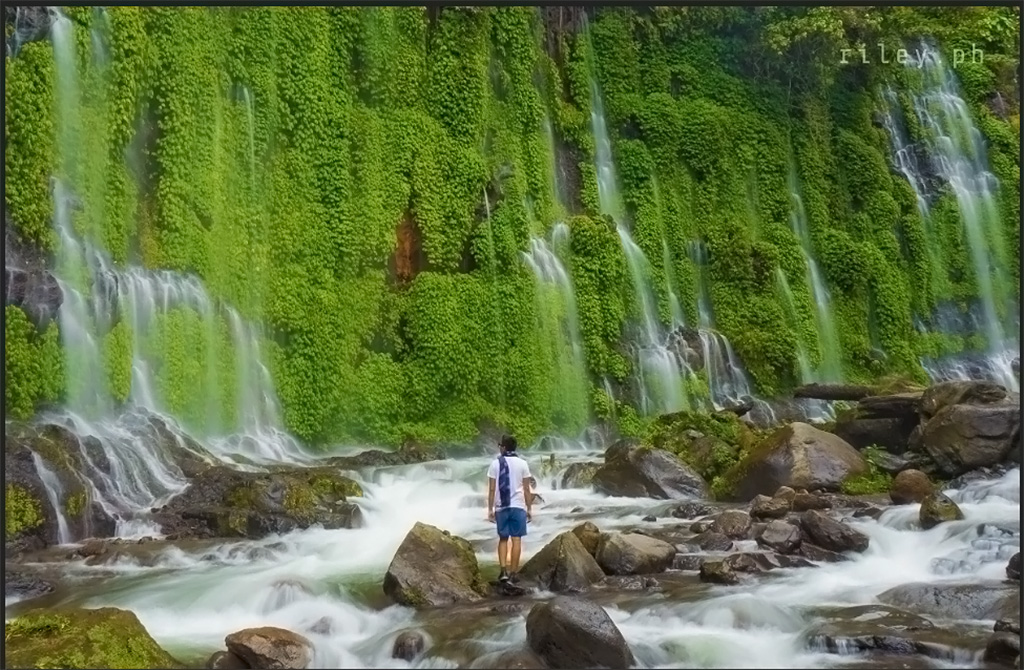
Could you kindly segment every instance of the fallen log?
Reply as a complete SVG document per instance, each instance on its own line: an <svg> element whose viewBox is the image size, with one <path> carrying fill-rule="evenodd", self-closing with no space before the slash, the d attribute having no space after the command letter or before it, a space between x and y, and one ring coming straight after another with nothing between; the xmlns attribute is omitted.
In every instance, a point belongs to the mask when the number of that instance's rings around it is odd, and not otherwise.
<svg viewBox="0 0 1024 670"><path fill-rule="evenodd" d="M859 401L873 394L873 389L867 386L847 384L833 384L811 383L796 388L793 394L795 398L804 398L831 401Z"/></svg>

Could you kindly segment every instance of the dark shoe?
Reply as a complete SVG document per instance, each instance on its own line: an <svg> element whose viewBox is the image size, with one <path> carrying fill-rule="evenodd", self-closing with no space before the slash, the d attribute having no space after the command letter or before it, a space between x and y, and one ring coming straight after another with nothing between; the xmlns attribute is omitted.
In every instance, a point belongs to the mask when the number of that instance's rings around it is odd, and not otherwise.
<svg viewBox="0 0 1024 670"><path fill-rule="evenodd" d="M498 581L502 583L507 583L509 580L509 575L506 570L502 568L498 577Z"/></svg>
<svg viewBox="0 0 1024 670"><path fill-rule="evenodd" d="M519 582L519 576L517 572L512 572L509 576L509 581L513 584L518 584Z"/></svg>

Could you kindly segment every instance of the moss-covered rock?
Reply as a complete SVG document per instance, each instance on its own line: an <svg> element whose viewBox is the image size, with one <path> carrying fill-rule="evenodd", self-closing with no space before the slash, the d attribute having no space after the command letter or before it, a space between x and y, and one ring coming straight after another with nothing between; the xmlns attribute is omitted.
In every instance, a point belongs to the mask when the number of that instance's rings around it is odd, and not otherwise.
<svg viewBox="0 0 1024 670"><path fill-rule="evenodd" d="M416 608L445 605L479 600L488 593L486 585L481 575L474 551L469 542L433 526L417 522L409 532L398 549L384 577L383 590L394 602Z"/></svg>
<svg viewBox="0 0 1024 670"><path fill-rule="evenodd" d="M928 530L942 523L964 519L964 514L956 503L952 499L940 492L934 492L923 500L919 511L919 521L923 529Z"/></svg>
<svg viewBox="0 0 1024 670"><path fill-rule="evenodd" d="M208 469L197 476L186 490L158 511L156 517L166 533L179 537L242 537L257 538L272 533L282 533L319 524L326 528L350 528L360 526L362 518L359 507L347 499L363 495L358 483L331 467L300 468L294 467L279 467L264 473L244 472L218 465Z"/></svg>
<svg viewBox="0 0 1024 670"><path fill-rule="evenodd" d="M22 486L15 484L5 484L5 541L9 542L40 527L45 521L40 501Z"/></svg>
<svg viewBox="0 0 1024 670"><path fill-rule="evenodd" d="M604 464L594 473L593 484L597 490L608 495L634 497L650 497L662 499L691 498L705 498L708 494L708 484L692 469L672 454L652 447L639 445L635 440L624 439L617 442L606 450Z"/></svg>
<svg viewBox="0 0 1024 670"><path fill-rule="evenodd" d="M779 429L761 442L722 477L720 490L715 491L731 499L746 501L757 495L771 495L781 486L810 490L822 489L837 491L843 482L869 473L869 467L863 456L841 438L803 423L794 423Z"/></svg>
<svg viewBox="0 0 1024 670"><path fill-rule="evenodd" d="M5 668L131 669L164 668L180 668L184 667L157 644L132 612L113 608L93 609L33 610L7 622L5 626Z"/></svg>

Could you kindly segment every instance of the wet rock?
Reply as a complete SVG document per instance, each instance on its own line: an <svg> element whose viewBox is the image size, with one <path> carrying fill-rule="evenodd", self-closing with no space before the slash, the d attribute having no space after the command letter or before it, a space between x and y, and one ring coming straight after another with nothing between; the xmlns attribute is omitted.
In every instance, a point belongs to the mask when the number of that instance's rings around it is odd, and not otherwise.
<svg viewBox="0 0 1024 670"><path fill-rule="evenodd" d="M878 520L884 512L885 509L871 505L869 506L857 509L853 514L853 518L870 518L876 520Z"/></svg>
<svg viewBox="0 0 1024 670"><path fill-rule="evenodd" d="M415 630L407 630L401 632L396 639L393 646L392 654L392 658L411 661L424 652L426 641L422 632Z"/></svg>
<svg viewBox="0 0 1024 670"><path fill-rule="evenodd" d="M217 651L212 654L208 660L205 667L210 670L250 670L250 666L241 658L232 652L226 651Z"/></svg>
<svg viewBox="0 0 1024 670"><path fill-rule="evenodd" d="M1006 568L1006 574L1008 579L1016 581L1021 581L1021 555L1019 551L1010 558Z"/></svg>
<svg viewBox="0 0 1024 670"><path fill-rule="evenodd" d="M51 502L36 465L36 455L59 482L63 493L58 502L65 518L72 541L85 537L108 537L115 533L115 521L92 498L91 491L84 483L80 473L88 471L83 460L79 437L62 425L54 423L28 423L12 421L5 426L4 457L6 531L5 536L5 555L10 556L27 551L38 550L59 543L58 515Z"/></svg>
<svg viewBox="0 0 1024 670"><path fill-rule="evenodd" d="M778 499L783 500L792 504L794 502L796 495L796 491L792 488L788 486L780 486L771 497L774 499Z"/></svg>
<svg viewBox="0 0 1024 670"><path fill-rule="evenodd" d="M4 571L5 598L17 598L21 600L26 600L34 598L53 592L55 587L53 583L36 575L27 568L7 566Z"/></svg>
<svg viewBox="0 0 1024 670"><path fill-rule="evenodd" d="M694 523L689 526L690 532L698 535L707 532L710 528L712 524L712 520L708 520L704 519L706 520L701 520Z"/></svg>
<svg viewBox="0 0 1024 670"><path fill-rule="evenodd" d="M799 549L799 553L811 561L820 562L839 562L848 560L844 555L821 547L803 540Z"/></svg>
<svg viewBox="0 0 1024 670"><path fill-rule="evenodd" d="M943 409L950 406L961 404L976 406L997 405L1005 402L1008 398L1008 392L1004 387L993 382L983 381L956 380L938 383L925 390L920 403L920 415L926 421L936 416Z"/></svg>
<svg viewBox="0 0 1024 670"><path fill-rule="evenodd" d="M858 653L869 654L873 657L883 654L904 657L918 656L954 663L966 651L974 651L982 641L962 630L937 628L927 620L907 614L887 613L883 611L832 622L817 626L808 637L808 646L814 650L843 654Z"/></svg>
<svg viewBox="0 0 1024 670"><path fill-rule="evenodd" d="M523 579L535 582L539 588L555 592L579 592L602 580L604 576L601 566L587 550L574 532L564 532L557 536L522 566L520 574Z"/></svg>
<svg viewBox="0 0 1024 670"><path fill-rule="evenodd" d="M7 622L5 629L4 668L30 668L43 667L66 668L176 668L184 666L159 646L148 633L133 612L108 607L96 609L42 609L29 611Z"/></svg>
<svg viewBox="0 0 1024 670"><path fill-rule="evenodd" d="M625 576L612 576L606 577L604 583L606 587L621 591L639 591L660 590L660 585L655 578L639 575L627 575Z"/></svg>
<svg viewBox="0 0 1024 670"><path fill-rule="evenodd" d="M589 462L585 463L573 463L568 466L561 480L561 489L578 488L587 488L592 485L594 475L602 464L598 462Z"/></svg>
<svg viewBox="0 0 1024 670"><path fill-rule="evenodd" d="M774 520L769 522L762 533L756 538L759 545L783 554L790 554L799 549L802 539L800 528L788 522L780 520Z"/></svg>
<svg viewBox="0 0 1024 670"><path fill-rule="evenodd" d="M752 500L751 507L750 516L757 519L778 519L783 517L791 511L792 507L792 500L788 500L783 498L771 498L765 495L758 495Z"/></svg>
<svg viewBox="0 0 1024 670"><path fill-rule="evenodd" d="M480 600L488 591L481 577L474 550L466 540L446 533L433 526L417 522L404 539L397 551L384 577L383 590L395 603L413 607L439 606Z"/></svg>
<svg viewBox="0 0 1024 670"><path fill-rule="evenodd" d="M706 554L696 553L678 553L674 558L672 568L675 570L683 570L694 571L699 570L703 562L708 558Z"/></svg>
<svg viewBox="0 0 1024 670"><path fill-rule="evenodd" d="M913 611L925 616L954 620L979 620L1020 619L1020 604L1018 587L1002 583L957 584L953 583L911 583L901 585L888 590L877 596L880 602L896 607Z"/></svg>
<svg viewBox="0 0 1024 670"><path fill-rule="evenodd" d="M723 560L706 561L701 564L699 571L699 579L703 582L719 584L738 584L739 578L732 569L730 565Z"/></svg>
<svg viewBox="0 0 1024 670"><path fill-rule="evenodd" d="M312 658L312 646L308 639L289 630L273 627L260 627L241 630L228 635L225 639L227 650L242 659L249 667L270 670L303 669L307 667Z"/></svg>
<svg viewBox="0 0 1024 670"><path fill-rule="evenodd" d="M333 633L335 629L334 623L332 619L326 616L319 618L309 629L309 632L320 635L329 635Z"/></svg>
<svg viewBox="0 0 1024 670"><path fill-rule="evenodd" d="M600 542L601 532L596 525L591 522L585 522L572 529L573 535L574 533L582 545L591 556L596 556L598 546Z"/></svg>
<svg viewBox="0 0 1024 670"><path fill-rule="evenodd" d="M749 500L759 494L769 494L782 486L807 489L838 490L842 482L849 478L866 474L869 468L860 453L839 437L804 423L794 423L780 429L763 441L725 475L737 500Z"/></svg>
<svg viewBox="0 0 1024 670"><path fill-rule="evenodd" d="M328 529L355 528L363 524L359 507L346 499L363 494L356 482L330 467L280 467L270 472L244 472L224 466L210 467L195 477L187 489L173 499L154 516L167 532L177 532L179 536L260 538L273 533L284 533L318 524Z"/></svg>
<svg viewBox="0 0 1024 670"><path fill-rule="evenodd" d="M571 514L575 514L580 513L584 511L584 508L581 506L575 506L577 507L573 507L570 511Z"/></svg>
<svg viewBox="0 0 1024 670"><path fill-rule="evenodd" d="M702 498L708 495L707 485L699 475L670 453L661 450L638 446L634 441L620 440L605 452L605 464L595 473L593 481L596 490L609 495L632 497L649 497L663 499L688 498Z"/></svg>
<svg viewBox="0 0 1024 670"><path fill-rule="evenodd" d="M728 537L721 533L709 530L701 534L698 538L700 548L705 551L724 551L730 549L733 543Z"/></svg>
<svg viewBox="0 0 1024 670"><path fill-rule="evenodd" d="M56 279L49 271L41 269L25 269L6 267L6 287L5 305L13 305L21 308L38 330L43 331L57 315L63 300L63 293Z"/></svg>
<svg viewBox="0 0 1024 670"><path fill-rule="evenodd" d="M509 650L489 653L476 659L469 667L484 670L543 670L548 667L541 658L530 649L513 649Z"/></svg>
<svg viewBox="0 0 1024 670"><path fill-rule="evenodd" d="M747 537L751 531L752 521L750 516L746 511L732 509L721 512L714 520L711 527L711 532L719 533L731 539L743 539Z"/></svg>
<svg viewBox="0 0 1024 670"><path fill-rule="evenodd" d="M704 503L692 501L683 503L672 510L671 514L674 518L683 519L692 519L708 515L712 513L712 508Z"/></svg>
<svg viewBox="0 0 1024 670"><path fill-rule="evenodd" d="M832 502L825 496L807 492L805 489L794 493L793 504L793 512L804 512L810 510L821 510L833 508Z"/></svg>
<svg viewBox="0 0 1024 670"><path fill-rule="evenodd" d="M1016 403L1011 403L1009 399L998 405L980 405L958 404L944 407L922 427L920 435L920 446L931 458L944 476L955 477L976 468L993 466L1005 461L1010 454L1020 427L1019 397Z"/></svg>
<svg viewBox="0 0 1024 670"><path fill-rule="evenodd" d="M357 470L365 468L390 467L428 462L445 459L445 452L438 447L425 445L412 441L407 441L400 449L392 451L379 450L375 449L367 450L351 456L337 456L326 459L325 463L335 468L347 470Z"/></svg>
<svg viewBox="0 0 1024 670"><path fill-rule="evenodd" d="M919 408L923 393L919 390L909 392L865 397L850 411L841 413L837 419L834 432L858 450L871 446L878 446L892 454L902 454L908 447L910 435L919 422Z"/></svg>
<svg viewBox="0 0 1024 670"><path fill-rule="evenodd" d="M612 575L631 575L660 573L669 568L676 553L675 547L668 543L657 539L635 533L608 533L602 535L597 551L596 560L605 573Z"/></svg>
<svg viewBox="0 0 1024 670"><path fill-rule="evenodd" d="M535 605L527 616L526 628L529 647L553 669L592 668L626 668L634 666L634 658L624 638L604 609L595 603L579 598L559 596L549 601Z"/></svg>
<svg viewBox="0 0 1024 670"><path fill-rule="evenodd" d="M934 492L922 501L919 516L919 521L922 528L928 530L944 522L964 519L964 515L957 504L947 496L940 492Z"/></svg>
<svg viewBox="0 0 1024 670"><path fill-rule="evenodd" d="M653 515L648 515L644 517L643 517L642 521L647 522L656 522L657 518Z"/></svg>
<svg viewBox="0 0 1024 670"><path fill-rule="evenodd" d="M891 483L889 494L893 503L899 505L921 502L934 492L934 487L927 474L915 469L909 469L898 473Z"/></svg>
<svg viewBox="0 0 1024 670"><path fill-rule="evenodd" d="M1007 667L1015 667L1016 660L1020 653L1020 635L1008 632L996 632L988 640L983 657L984 662Z"/></svg>
<svg viewBox="0 0 1024 670"><path fill-rule="evenodd" d="M994 626L994 632L1006 632L1018 635L1020 634L1020 619L999 619Z"/></svg>
<svg viewBox="0 0 1024 670"><path fill-rule="evenodd" d="M811 543L830 551L839 552L851 551L862 552L868 548L869 540L867 536L847 525L833 519L820 511L810 510L801 515L800 520L801 527Z"/></svg>
<svg viewBox="0 0 1024 670"><path fill-rule="evenodd" d="M763 552L740 552L731 554L723 560L734 572L759 573L784 567L774 554Z"/></svg>

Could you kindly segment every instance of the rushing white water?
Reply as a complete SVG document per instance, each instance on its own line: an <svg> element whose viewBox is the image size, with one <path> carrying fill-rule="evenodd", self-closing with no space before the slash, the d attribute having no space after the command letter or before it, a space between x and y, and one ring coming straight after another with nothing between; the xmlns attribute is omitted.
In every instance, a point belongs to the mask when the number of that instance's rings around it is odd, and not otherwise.
<svg viewBox="0 0 1024 670"><path fill-rule="evenodd" d="M33 462L41 482L44 486L47 498L55 514L58 532L57 544L66 544L71 542L72 538L63 508L62 501L64 493L61 483L58 477L46 464L37 452L32 452Z"/></svg>
<svg viewBox="0 0 1024 670"><path fill-rule="evenodd" d="M602 97L595 77L590 76L591 125L595 141L595 164L601 213L610 216L617 223L622 222L626 215L618 184L610 138L606 123Z"/></svg>
<svg viewBox="0 0 1024 670"><path fill-rule="evenodd" d="M358 500L367 519L364 528L328 531L312 529L257 541L214 545L196 549L166 548L155 562L142 563L126 558L113 565L89 567L79 563L67 569L78 579L110 571L112 575L84 585L65 602L133 609L156 640L179 656L198 659L222 647L225 634L250 626L277 625L307 635L316 647L313 667L411 667L405 662L389 658L393 641L400 631L414 627L426 631L430 647L413 667L461 667L485 653L525 643L524 618L481 615L481 610L432 614L383 604L380 588L383 573L409 528L419 520L473 541L487 575L495 572L493 527L485 519L484 474L490 455L475 458L380 469L360 474L366 497ZM909 582L998 584L1008 557L1019 549L1019 531L978 531L980 523L992 529L1019 527L1020 473L1016 469L999 480L973 483L952 493L967 518L923 531L916 526L917 504L890 509L879 520L855 519L849 522L871 538L869 549L845 562L777 571L739 587L701 585L676 570L661 576L667 593L593 594L615 620L642 667L835 667L858 659L811 651L807 640L824 607L871 605L884 590ZM568 463L595 461L600 453L548 441L558 452L526 452L544 502L538 505L524 545L524 561L557 534L589 518L604 531L675 522L671 517L651 524L641 520L646 513L664 514L665 501L605 497L588 489L550 489L544 482L558 479Z"/></svg>

